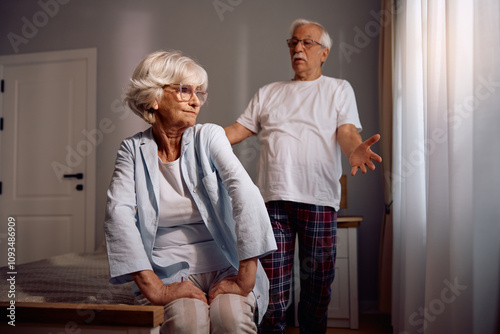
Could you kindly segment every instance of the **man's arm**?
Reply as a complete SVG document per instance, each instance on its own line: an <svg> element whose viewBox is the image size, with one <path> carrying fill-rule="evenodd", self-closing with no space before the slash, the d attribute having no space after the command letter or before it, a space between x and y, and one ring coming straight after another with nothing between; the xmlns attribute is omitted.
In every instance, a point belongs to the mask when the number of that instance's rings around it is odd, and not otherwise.
<svg viewBox="0 0 500 334"><path fill-rule="evenodd" d="M244 140L245 139L254 135L256 134L242 125L236 122L231 125L227 127L224 128L227 137L231 145L237 144Z"/></svg>
<svg viewBox="0 0 500 334"><path fill-rule="evenodd" d="M370 170L374 170L375 166L372 161L381 162L383 159L369 148L380 139L380 135L376 134L364 142L363 143L361 137L353 124L344 124L337 129L337 140L343 152L349 159L352 168L351 171L351 175L354 176L359 168L364 175L367 171L367 165Z"/></svg>

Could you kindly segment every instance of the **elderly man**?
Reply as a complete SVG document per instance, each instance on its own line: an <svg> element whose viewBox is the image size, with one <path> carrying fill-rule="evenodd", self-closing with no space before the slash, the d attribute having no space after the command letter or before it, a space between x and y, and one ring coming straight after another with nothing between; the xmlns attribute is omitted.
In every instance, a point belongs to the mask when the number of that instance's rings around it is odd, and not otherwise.
<svg viewBox="0 0 500 334"><path fill-rule="evenodd" d="M266 203L279 250L263 259L262 263L270 280L270 304L261 326L262 333L284 333L286 323L285 312L289 301L296 234L299 242L300 278L301 291L298 314L301 333L326 333L328 305L330 301L330 287L333 281L336 250L337 211L340 203L341 151L349 158L352 176L360 169L362 173L376 169L373 161L381 162L381 157L371 151L370 146L379 140L381 136L375 135L363 143L359 134L361 128L353 89L347 81L323 76L320 68L330 53L331 39L323 26L316 22L299 19L291 24L291 37L287 41L290 52L291 64L296 76L291 81L277 82L265 86L257 92L244 112L233 125L224 128L232 145L258 133L262 145L258 167L258 185Z"/></svg>

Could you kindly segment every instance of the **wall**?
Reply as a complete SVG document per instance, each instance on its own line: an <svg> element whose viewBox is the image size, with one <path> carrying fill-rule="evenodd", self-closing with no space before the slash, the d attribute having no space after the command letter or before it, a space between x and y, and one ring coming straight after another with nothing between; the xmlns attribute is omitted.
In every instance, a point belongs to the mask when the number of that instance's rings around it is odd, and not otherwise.
<svg viewBox="0 0 500 334"><path fill-rule="evenodd" d="M178 49L199 61L209 73L209 102L204 106L198 119L200 123L211 122L225 126L231 124L244 109L252 96L260 86L273 81L291 79L293 74L285 41L288 37L288 25L298 17L319 21L328 29L334 41L330 56L323 69L323 74L349 80L356 93L359 111L364 130L362 134L365 139L378 131L377 71L378 53L378 35L376 15L380 10L378 1L372 0L345 1L341 0L273 0L190 0L184 1L134 0L1 0L0 5L0 54L4 55L95 47L98 51L97 121L108 117L117 126L97 148L96 241L98 245L103 239L102 230L107 187L112 173L116 151L121 140L145 128L146 124L131 113L124 114L119 105L123 91L134 68L144 56L152 51ZM377 300L378 249L383 208L382 180L379 167L375 172L348 178L349 200L348 214L365 216L359 231L359 280L361 304L369 305ZM253 138L234 148L250 174L254 177L258 142ZM7 36L11 33L26 37L23 43L12 43ZM39 24L29 35L23 27L28 22ZM349 173L348 163L343 161L345 172Z"/></svg>

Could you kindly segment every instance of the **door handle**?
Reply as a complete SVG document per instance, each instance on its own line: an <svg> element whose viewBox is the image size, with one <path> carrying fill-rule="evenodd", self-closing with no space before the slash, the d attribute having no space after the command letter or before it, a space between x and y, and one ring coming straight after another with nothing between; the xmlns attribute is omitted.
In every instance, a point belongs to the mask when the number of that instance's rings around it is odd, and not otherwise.
<svg viewBox="0 0 500 334"><path fill-rule="evenodd" d="M75 174L64 174L63 177L66 178L74 178L79 179L77 180L83 179L83 173L77 173Z"/></svg>

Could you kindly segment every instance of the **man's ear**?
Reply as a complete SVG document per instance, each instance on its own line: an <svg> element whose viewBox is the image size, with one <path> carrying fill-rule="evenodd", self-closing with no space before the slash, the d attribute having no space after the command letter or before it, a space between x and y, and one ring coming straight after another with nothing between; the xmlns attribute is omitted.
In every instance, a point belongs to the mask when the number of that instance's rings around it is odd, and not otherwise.
<svg viewBox="0 0 500 334"><path fill-rule="evenodd" d="M325 62L328 57L330 50L327 48L322 48L320 52L321 54L321 61L322 63Z"/></svg>
<svg viewBox="0 0 500 334"><path fill-rule="evenodd" d="M159 105L157 101L156 99L153 105L152 109L157 110L159 109Z"/></svg>

